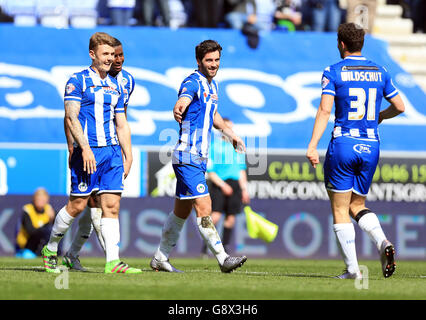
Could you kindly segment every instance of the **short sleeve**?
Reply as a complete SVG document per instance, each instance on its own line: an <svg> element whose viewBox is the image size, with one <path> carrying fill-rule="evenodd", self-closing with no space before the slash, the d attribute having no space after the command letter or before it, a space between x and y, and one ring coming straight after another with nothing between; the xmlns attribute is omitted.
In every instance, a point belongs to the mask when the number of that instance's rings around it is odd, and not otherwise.
<svg viewBox="0 0 426 320"><path fill-rule="evenodd" d="M334 75L333 75L330 67L326 67L324 71L322 77L321 84L322 90L322 94L326 94L335 96L336 95L335 90L335 79Z"/></svg>
<svg viewBox="0 0 426 320"><path fill-rule="evenodd" d="M124 113L125 111L125 106L124 108L125 102L124 100L125 96L124 90L122 86L119 86L120 90L120 95L118 99L117 103L114 109L115 113Z"/></svg>
<svg viewBox="0 0 426 320"><path fill-rule="evenodd" d="M191 102L195 96L196 96L199 89L199 85L197 81L193 79L187 79L182 83L178 94L178 98L185 97L187 97L191 99Z"/></svg>
<svg viewBox="0 0 426 320"><path fill-rule="evenodd" d="M74 74L68 81L65 87L64 100L65 101L77 101L81 102L82 96L83 95L81 83L80 82L76 75Z"/></svg>
<svg viewBox="0 0 426 320"><path fill-rule="evenodd" d="M390 99L394 97L399 93L397 89L393 83L392 79L390 75L387 71L388 70L384 69L384 77L385 75L384 82L385 80L384 86L383 95L386 99Z"/></svg>
<svg viewBox="0 0 426 320"><path fill-rule="evenodd" d="M130 99L130 95L133 93L135 86L135 82L134 78L130 73L129 76L129 81L131 85L128 95L129 95L129 97Z"/></svg>

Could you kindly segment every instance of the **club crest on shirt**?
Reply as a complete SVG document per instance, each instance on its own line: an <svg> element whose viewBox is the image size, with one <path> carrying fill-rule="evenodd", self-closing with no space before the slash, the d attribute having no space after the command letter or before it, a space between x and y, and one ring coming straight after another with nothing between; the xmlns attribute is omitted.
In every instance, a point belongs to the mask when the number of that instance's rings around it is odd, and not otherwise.
<svg viewBox="0 0 426 320"><path fill-rule="evenodd" d="M69 94L75 90L75 86L71 83L70 83L66 85L66 93Z"/></svg>
<svg viewBox="0 0 426 320"><path fill-rule="evenodd" d="M323 89L328 85L330 81L325 77L323 77L322 80L322 84L321 84Z"/></svg>

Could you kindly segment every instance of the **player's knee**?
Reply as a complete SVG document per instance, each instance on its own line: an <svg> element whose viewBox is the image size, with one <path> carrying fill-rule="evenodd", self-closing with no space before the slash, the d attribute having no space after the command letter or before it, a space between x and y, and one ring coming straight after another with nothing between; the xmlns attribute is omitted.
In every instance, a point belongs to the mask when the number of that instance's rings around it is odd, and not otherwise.
<svg viewBox="0 0 426 320"><path fill-rule="evenodd" d="M78 216L85 208L88 202L83 199L74 199L70 201L69 201L66 208L68 214L74 217Z"/></svg>
<svg viewBox="0 0 426 320"><path fill-rule="evenodd" d="M211 206L210 206L207 204L203 204L195 207L196 211L198 217L203 217L210 216L211 214Z"/></svg>
<svg viewBox="0 0 426 320"><path fill-rule="evenodd" d="M198 217L210 216L212 212L212 206L210 197L203 197L195 199L193 204L194 206L194 208Z"/></svg>
<svg viewBox="0 0 426 320"><path fill-rule="evenodd" d="M113 204L108 204L110 205L105 205L102 209L105 217L117 216L119 213L119 205Z"/></svg>

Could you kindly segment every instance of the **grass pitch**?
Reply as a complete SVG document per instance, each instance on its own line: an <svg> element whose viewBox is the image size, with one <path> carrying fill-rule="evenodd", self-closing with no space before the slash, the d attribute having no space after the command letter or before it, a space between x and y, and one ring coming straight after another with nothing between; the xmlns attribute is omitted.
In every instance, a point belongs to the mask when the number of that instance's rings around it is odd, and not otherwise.
<svg viewBox="0 0 426 320"><path fill-rule="evenodd" d="M181 274L175 274L152 271L149 266L150 258L123 258L130 266L142 268L144 272L138 275L110 274L103 274L104 258L81 258L82 263L90 272L68 272L59 279L57 274L48 274L43 271L41 259L21 259L2 257L0 261L0 300L74 300L104 300L108 299L141 300L288 300L303 299L310 300L325 299L342 300L369 299L426 300L426 261L398 261L396 271L392 277L387 279L382 277L379 261L360 261L360 265L365 265L368 269L368 283L361 283L365 289L356 289L354 280L340 280L331 278L341 273L344 266L341 260L295 260L273 259L248 259L244 266L231 274L220 273L216 260L212 258L206 259L171 259L174 265L185 272Z"/></svg>

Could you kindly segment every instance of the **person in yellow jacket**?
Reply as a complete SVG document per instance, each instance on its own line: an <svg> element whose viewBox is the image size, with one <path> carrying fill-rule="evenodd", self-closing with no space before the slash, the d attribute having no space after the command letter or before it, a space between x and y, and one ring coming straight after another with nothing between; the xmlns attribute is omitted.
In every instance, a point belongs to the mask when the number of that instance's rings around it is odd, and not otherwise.
<svg viewBox="0 0 426 320"><path fill-rule="evenodd" d="M41 254L42 247L47 243L55 216L55 212L53 208L49 203L50 198L48 192L43 188L38 188L34 193L32 202L23 206L23 212L20 227L17 234L16 240L17 252L17 256L29 257Z"/></svg>

